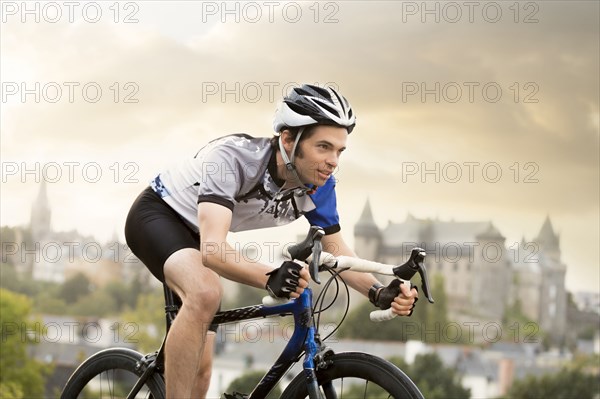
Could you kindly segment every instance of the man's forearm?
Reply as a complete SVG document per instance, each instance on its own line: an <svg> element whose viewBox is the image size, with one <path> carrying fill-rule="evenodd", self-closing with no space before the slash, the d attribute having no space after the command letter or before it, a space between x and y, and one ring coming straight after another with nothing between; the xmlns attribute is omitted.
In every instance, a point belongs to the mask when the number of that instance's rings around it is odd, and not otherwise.
<svg viewBox="0 0 600 399"><path fill-rule="evenodd" d="M255 287L264 289L268 278L265 274L269 272L274 268L261 263L246 259L241 252L237 251L227 243L219 245L212 245L203 243L203 247L201 251L203 255L203 261L206 266L221 276L227 279Z"/></svg>

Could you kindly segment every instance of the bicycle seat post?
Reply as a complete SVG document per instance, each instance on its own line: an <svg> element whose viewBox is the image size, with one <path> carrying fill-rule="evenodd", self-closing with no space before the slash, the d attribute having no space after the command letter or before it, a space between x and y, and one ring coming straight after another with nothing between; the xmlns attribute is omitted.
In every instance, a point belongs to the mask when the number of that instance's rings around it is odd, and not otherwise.
<svg viewBox="0 0 600 399"><path fill-rule="evenodd" d="M166 331L168 332L178 312L179 308L179 304L176 302L174 292L165 284L163 284L164 290L165 302L166 324Z"/></svg>

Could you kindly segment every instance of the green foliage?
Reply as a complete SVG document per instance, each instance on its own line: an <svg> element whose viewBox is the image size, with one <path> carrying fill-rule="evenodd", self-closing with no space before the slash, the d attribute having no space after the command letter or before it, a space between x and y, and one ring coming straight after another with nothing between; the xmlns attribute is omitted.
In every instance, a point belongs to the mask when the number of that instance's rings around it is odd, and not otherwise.
<svg viewBox="0 0 600 399"><path fill-rule="evenodd" d="M586 340L593 340L597 331L598 331L598 326L586 326L588 327L584 327L577 335L578 340L579 339Z"/></svg>
<svg viewBox="0 0 600 399"><path fill-rule="evenodd" d="M23 399L24 397L23 391L20 385L13 382L0 382L0 398L7 399Z"/></svg>
<svg viewBox="0 0 600 399"><path fill-rule="evenodd" d="M338 331L338 336L342 338L377 340L395 340L404 342L411 337L407 333L415 330L417 324L408 318L397 318L390 322L378 323L369 322L369 313L375 309L369 301L364 301L349 313L346 319Z"/></svg>
<svg viewBox="0 0 600 399"><path fill-rule="evenodd" d="M18 398L43 397L45 376L50 374L52 367L28 358L26 350L28 345L36 342L27 335L26 330L35 330L35 323L29 320L29 316L31 309L31 302L27 297L4 289L0 289L0 325L2 329L0 336L2 344L2 355L0 359L0 397Z"/></svg>
<svg viewBox="0 0 600 399"><path fill-rule="evenodd" d="M34 309L36 313L46 314L51 315L65 315L69 313L69 308L63 299L57 297L56 295L49 291L45 291L37 295L34 299Z"/></svg>
<svg viewBox="0 0 600 399"><path fill-rule="evenodd" d="M99 289L89 294L79 298L79 300L74 304L68 307L69 314L80 316L87 316L94 315L92 316L104 317L118 312L117 301L110 293L103 289Z"/></svg>
<svg viewBox="0 0 600 399"><path fill-rule="evenodd" d="M526 316L522 310L522 305L520 299L517 298L514 303L505 310L502 320L503 325L502 326L503 330L511 332L505 335L505 340L509 340L521 343L534 343L546 341L548 339L547 335L540 329L538 324L532 321Z"/></svg>
<svg viewBox="0 0 600 399"><path fill-rule="evenodd" d="M417 355L414 362L410 367L401 357L392 357L387 360L399 367L403 372L409 376L421 391L424 397L430 399L466 399L470 398L470 390L463 388L460 383L459 378L454 369L445 368L437 354ZM362 384L351 387L348 391L344 390L344 397L365 397L372 399L384 399L390 397L378 385L370 384L366 387L367 391L365 396L365 386Z"/></svg>
<svg viewBox="0 0 600 399"><path fill-rule="evenodd" d="M434 275L431 289L435 304L429 304L423 292L419 292L420 296L414 311L410 317L399 317L389 322L373 323L369 321L369 313L375 309L370 302L365 301L351 311L339 331L339 336L343 338L374 340L392 340L405 342L410 339L419 340L429 343L460 343L467 339L468 334L463 334L458 324L449 325L447 317L447 297L444 290L444 283L442 275ZM419 278L415 277L415 283L420 286Z"/></svg>
<svg viewBox="0 0 600 399"><path fill-rule="evenodd" d="M64 282L60 290L59 295L66 303L71 304L76 302L80 298L90 294L91 292L89 279L82 273L78 273Z"/></svg>
<svg viewBox="0 0 600 399"><path fill-rule="evenodd" d="M162 342L165 330L164 294L160 288L138 296L137 302L133 310L124 312L120 318L124 321L120 324L122 328L121 335L131 343L135 343L141 352L148 352L156 350Z"/></svg>
<svg viewBox="0 0 600 399"><path fill-rule="evenodd" d="M565 368L554 374L547 374L540 377L529 376L514 383L507 394L508 398L514 399L547 398L566 399L570 398L585 399L594 399L600 390L600 376L597 371L595 375L590 373L586 373L579 367L573 368Z"/></svg>
<svg viewBox="0 0 600 399"><path fill-rule="evenodd" d="M416 356L414 362L406 372L419 388L425 397L429 399L444 399L448 398L463 399L468 399L470 396L470 390L462 387L459 380L459 377L454 369L444 367L442 361L436 353Z"/></svg>
<svg viewBox="0 0 600 399"><path fill-rule="evenodd" d="M237 392L249 394L259 382L266 372L267 371L254 370L256 371L250 371L233 380L226 390L226 392L230 393ZM267 396L267 398L279 398L281 395L281 389L277 385Z"/></svg>
<svg viewBox="0 0 600 399"><path fill-rule="evenodd" d="M262 303L262 298L267 294L266 290L259 289L257 288L242 284L237 285L238 290L234 297L229 299L223 303L222 309L231 309L240 307L244 307L258 304Z"/></svg>
<svg viewBox="0 0 600 399"><path fill-rule="evenodd" d="M31 279L23 278L18 274L15 266L10 264L4 263L0 265L0 288L4 288L17 293L21 293L31 297L35 295L40 291L42 287Z"/></svg>

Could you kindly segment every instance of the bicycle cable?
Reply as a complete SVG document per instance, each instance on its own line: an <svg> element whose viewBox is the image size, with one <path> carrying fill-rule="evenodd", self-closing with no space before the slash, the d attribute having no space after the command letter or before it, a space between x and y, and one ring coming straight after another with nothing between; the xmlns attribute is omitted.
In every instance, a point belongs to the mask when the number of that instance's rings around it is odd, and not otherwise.
<svg viewBox="0 0 600 399"><path fill-rule="evenodd" d="M350 293L346 282L340 274L344 271L350 268L342 268L334 271L331 267L323 266L323 269L330 273L332 277L330 277L317 297L313 310L313 322L317 330L319 329L321 312L323 312L331 307L336 301L339 295L340 285L339 278L344 286L347 299L345 308L341 319L337 324L334 330L322 339L324 341L334 334L339 328L347 316L349 309ZM331 285L335 280L336 288L332 301L328 305L324 307L325 297ZM315 322L314 318L316 313L317 317Z"/></svg>

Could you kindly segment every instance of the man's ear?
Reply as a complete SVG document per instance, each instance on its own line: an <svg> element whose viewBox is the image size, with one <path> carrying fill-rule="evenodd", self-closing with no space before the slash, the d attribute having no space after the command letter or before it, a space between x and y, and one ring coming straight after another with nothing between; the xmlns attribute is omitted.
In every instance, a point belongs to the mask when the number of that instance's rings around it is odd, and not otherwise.
<svg viewBox="0 0 600 399"><path fill-rule="evenodd" d="M291 132L287 129L285 129L281 131L280 135L282 139L283 145L287 152L291 152L294 142L295 141L293 137Z"/></svg>

